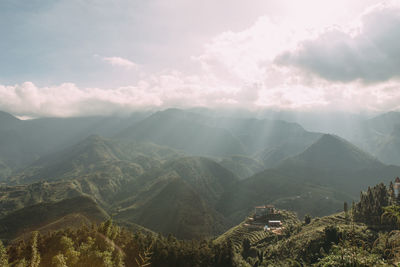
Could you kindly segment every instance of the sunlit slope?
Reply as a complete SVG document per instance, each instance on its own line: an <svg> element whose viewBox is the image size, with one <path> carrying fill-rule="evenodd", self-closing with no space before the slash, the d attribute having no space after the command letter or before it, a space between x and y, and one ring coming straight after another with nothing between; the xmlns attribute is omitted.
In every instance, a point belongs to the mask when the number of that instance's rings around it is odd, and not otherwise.
<svg viewBox="0 0 400 267"><path fill-rule="evenodd" d="M264 164L260 161L256 159L249 157L241 155L236 155L234 156L233 156L221 159L219 162L220 165L229 170L239 177L240 179L244 179L249 177L265 169L265 168Z"/></svg>
<svg viewBox="0 0 400 267"><path fill-rule="evenodd" d="M170 109L162 112L158 112L145 119L139 123L129 128L117 135L117 138L141 141L145 141L167 146L178 149L190 154L222 156L245 153L245 149L238 139L227 130L223 128L211 126L202 118L198 118L196 114L179 110Z"/></svg>
<svg viewBox="0 0 400 267"><path fill-rule="evenodd" d="M221 117L204 115L177 109L170 109L164 111L158 112L150 116L139 123L121 132L117 137L124 139L154 142L160 144L178 149L190 154L229 157L233 155L249 156L258 159L267 167L272 167L288 157L295 155L301 152L318 139L322 134L309 132L303 129L299 124L276 120L272 120L249 118Z"/></svg>
<svg viewBox="0 0 400 267"><path fill-rule="evenodd" d="M227 129L243 143L250 155L259 154L261 155L270 150L286 146L286 155L294 155L303 151L306 147L314 142L320 137L320 133L314 133L306 131L299 124L286 122L279 120L273 120L249 118L216 118L213 122L214 124ZM278 161L282 159L281 157Z"/></svg>
<svg viewBox="0 0 400 267"><path fill-rule="evenodd" d="M140 175L148 169L160 166L162 161L180 155L171 149L151 144L141 144L129 142L123 143L98 136L93 135L70 147L62 151L54 153L37 161L14 177L9 180L21 183L35 182L41 180L51 181L50 180L72 179L87 176L91 176L96 175L100 177L109 177L114 179L118 179L122 178L127 179Z"/></svg>
<svg viewBox="0 0 400 267"><path fill-rule="evenodd" d="M108 218L107 213L102 209L89 197L79 196L81 197L69 198L61 201L55 202L40 203L17 210L0 219L0 238L5 239L11 239L16 237L24 232L29 232L49 224L57 221L58 225L63 228L69 225L64 225L60 222L68 215L79 214L92 222L101 222Z"/></svg>
<svg viewBox="0 0 400 267"><path fill-rule="evenodd" d="M196 238L213 235L223 231L229 226L224 217L215 210L215 206L227 187L238 180L237 176L213 160L202 157L176 157L180 154L170 149L151 144L123 143L106 139L97 136L93 136L84 140L77 145L39 161L34 165L24 171L18 178L22 182L44 180L50 181L4 187L1 196L4 215L30 205L50 202L81 195L91 196L103 208L125 223L136 223L164 233L173 232L183 238ZM159 225L160 214L173 215L177 206L180 211L170 218L171 222ZM178 229L175 225L181 225ZM188 230L183 231L186 226Z"/></svg>

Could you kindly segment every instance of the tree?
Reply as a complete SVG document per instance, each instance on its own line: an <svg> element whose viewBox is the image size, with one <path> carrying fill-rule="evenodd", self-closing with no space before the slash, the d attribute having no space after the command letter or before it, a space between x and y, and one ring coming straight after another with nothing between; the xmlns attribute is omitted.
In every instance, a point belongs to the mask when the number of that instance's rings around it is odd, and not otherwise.
<svg viewBox="0 0 400 267"><path fill-rule="evenodd" d="M40 254L37 247L39 233L36 231L32 233L31 246L31 254L30 267L39 267L39 266L41 259Z"/></svg>
<svg viewBox="0 0 400 267"><path fill-rule="evenodd" d="M310 223L311 221L311 216L308 214L306 214L304 218L304 222L306 225Z"/></svg>
<svg viewBox="0 0 400 267"><path fill-rule="evenodd" d="M8 267L9 266L8 261L8 257L6 249L0 239L0 266L4 267Z"/></svg>
<svg viewBox="0 0 400 267"><path fill-rule="evenodd" d="M249 239L248 238L244 238L246 239L243 239L242 244L242 254L244 258L247 258L249 251L251 247L251 244Z"/></svg>
<svg viewBox="0 0 400 267"><path fill-rule="evenodd" d="M345 218L347 222L349 218L348 209L348 205L346 201L344 203L343 211L344 209L345 217Z"/></svg>
<svg viewBox="0 0 400 267"><path fill-rule="evenodd" d="M383 220L386 218L390 219L394 219L399 227L400 227L400 206L396 205L392 205L392 206L383 207L384 212L381 217L381 220Z"/></svg>
<svg viewBox="0 0 400 267"><path fill-rule="evenodd" d="M57 267L68 267L67 262L66 264L66 260L63 254L59 254L55 256L54 256L52 260L52 264Z"/></svg>

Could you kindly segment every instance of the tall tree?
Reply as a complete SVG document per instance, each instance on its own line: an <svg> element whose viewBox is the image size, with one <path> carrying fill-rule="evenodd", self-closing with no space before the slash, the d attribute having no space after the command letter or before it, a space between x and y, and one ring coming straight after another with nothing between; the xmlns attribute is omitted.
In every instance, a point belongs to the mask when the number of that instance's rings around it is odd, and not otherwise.
<svg viewBox="0 0 400 267"><path fill-rule="evenodd" d="M31 254L30 267L39 267L40 261L41 261L41 257L37 247L39 233L36 231L32 233L31 246Z"/></svg>

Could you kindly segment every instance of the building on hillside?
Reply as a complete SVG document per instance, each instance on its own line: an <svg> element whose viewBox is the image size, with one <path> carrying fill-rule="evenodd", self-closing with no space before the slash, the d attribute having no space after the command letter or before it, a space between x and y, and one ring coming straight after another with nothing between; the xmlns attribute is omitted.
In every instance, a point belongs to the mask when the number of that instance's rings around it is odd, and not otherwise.
<svg viewBox="0 0 400 267"><path fill-rule="evenodd" d="M275 214L275 209L273 205L265 205L263 206L259 206L255 207L254 219L265 218L272 214Z"/></svg>
<svg viewBox="0 0 400 267"><path fill-rule="evenodd" d="M264 231L270 231L276 234L280 235L282 233L281 230L283 229L282 224L283 223L279 220L270 220L267 222L269 223L264 226Z"/></svg>
<svg viewBox="0 0 400 267"><path fill-rule="evenodd" d="M272 228L277 228L282 226L282 222L279 220L269 220L268 222L268 226Z"/></svg>

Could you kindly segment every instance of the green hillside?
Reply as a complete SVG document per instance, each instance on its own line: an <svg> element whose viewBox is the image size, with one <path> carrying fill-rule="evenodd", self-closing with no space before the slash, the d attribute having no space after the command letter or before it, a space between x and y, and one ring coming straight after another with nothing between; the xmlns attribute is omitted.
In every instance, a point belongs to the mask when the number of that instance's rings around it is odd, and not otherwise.
<svg viewBox="0 0 400 267"><path fill-rule="evenodd" d="M225 191L227 187L239 179L233 173L216 162L207 158L193 157L186 157L166 163L162 168L165 170L175 171L179 176L189 184L209 203L215 203Z"/></svg>
<svg viewBox="0 0 400 267"><path fill-rule="evenodd" d="M276 236L274 233L265 231L264 229L256 229L250 228L245 225L246 221L243 222L233 227L224 233L217 237L214 241L216 243L223 243L229 240L233 242L234 249L236 253L241 253L242 249L243 242L246 238L250 241L250 245L255 246L260 243L268 242L276 238ZM284 210L280 210L281 215L282 215L281 219L284 223L286 227L294 226L300 223L295 213Z"/></svg>
<svg viewBox="0 0 400 267"><path fill-rule="evenodd" d="M39 182L27 185L10 186L4 185L0 186L0 217L24 207L46 202L53 202L60 201L67 198L76 197L83 194L75 182L59 182L55 183L43 182Z"/></svg>
<svg viewBox="0 0 400 267"><path fill-rule="evenodd" d="M122 210L116 217L117 220L133 221L138 224L143 225L152 230L166 234L171 233L179 238L186 239L198 239L202 237L207 237L222 232L226 227L223 217L213 210L191 186L181 178L173 177L166 182L162 189L151 187L149 191L155 190L159 191L150 198L141 197L139 200L140 203L136 203L128 208ZM151 194L151 192L146 192L147 194ZM158 184L155 186L162 186Z"/></svg>
<svg viewBox="0 0 400 267"><path fill-rule="evenodd" d="M233 185L222 195L217 210L238 224L251 210L251 207L263 204L273 204L280 208L286 209L297 212L300 218L308 213L314 216L321 216L340 211L344 201L350 202L358 197L359 191L370 185L382 181L388 182L400 172L400 168L395 166L386 166L370 155L341 138L330 135L324 135L302 153L284 161L275 169L270 169L263 171Z"/></svg>
<svg viewBox="0 0 400 267"><path fill-rule="evenodd" d="M397 266L400 261L398 252L400 245L398 238L400 233L398 229L399 205L392 205L396 203L393 191L393 185L387 186L380 184L361 193L360 201L356 203L352 209L348 209L342 212L319 218L315 218L304 222L285 223L282 219L284 229L280 235L262 233L261 231L250 231L241 224L231 229L219 237L216 241L223 242L230 239L235 241L235 249L242 259L242 266L380 266Z"/></svg>
<svg viewBox="0 0 400 267"><path fill-rule="evenodd" d="M254 206L266 204L274 204L279 208L288 209L297 213L300 218L308 213L317 216L325 215L340 210L344 200L350 201L351 197L328 188L297 180L296 176L286 176L276 170L266 170L247 179L241 181L231 186L221 198L216 209L233 221L233 222L238 223L251 212Z"/></svg>
<svg viewBox="0 0 400 267"><path fill-rule="evenodd" d="M12 239L26 232L32 231L61 219L70 214L79 214L85 217L92 222L100 222L108 218L107 213L97 205L95 201L88 197L80 196L81 197L69 198L56 202L51 202L41 203L25 207L10 213L0 219L0 239ZM60 226L64 227L68 225L60 224Z"/></svg>
<svg viewBox="0 0 400 267"><path fill-rule="evenodd" d="M227 228L229 224L227 220L215 210L215 206L224 192L226 187L238 180L235 175L210 159L198 157L186 157L166 162L162 167L147 172L138 179L124 186L124 190L116 196L118 200L114 206L117 211L116 218L127 221L131 221L156 231L166 233L170 232L182 238L196 238L213 235L220 233ZM169 218L169 220L163 220L162 217Z"/></svg>
<svg viewBox="0 0 400 267"><path fill-rule="evenodd" d="M69 118L44 118L28 120L20 120L5 112L0 112L0 159L4 162L13 170L19 170L26 167L37 160L41 157L60 151L77 143L81 140L91 135L96 134L108 137L112 136L147 116L147 113L135 113L128 117L91 117Z"/></svg>
<svg viewBox="0 0 400 267"><path fill-rule="evenodd" d="M173 236L156 235L143 229L133 233L114 225L111 220L89 227L83 226L72 229L59 230L55 227L55 232L47 233L43 232L24 235L26 241L19 239L9 244L6 250L0 243L0 260L14 264L39 262L44 266L61 263L67 263L71 266L106 266L105 262L111 266L171 266L238 266L246 267L255 266L364 266L397 266L400 262L399 252L400 247L399 214L400 206L396 205L392 184L388 187L380 184L362 193L360 200L350 209L323 217L309 218L303 222L298 221L293 213L281 210L282 228L274 232L256 229L242 223L230 229L215 239L186 241L177 239ZM64 222L69 222L71 217L79 221L81 217L73 214L63 217ZM173 190L178 187L185 186L183 180L175 179L178 184L173 185ZM175 197L168 190L159 200ZM163 213L162 221L169 222L171 215ZM183 225L183 230L196 231ZM183 207L181 202L176 202L179 208ZM51 224L47 224L44 228L51 229ZM193 198L191 193L188 200Z"/></svg>
<svg viewBox="0 0 400 267"><path fill-rule="evenodd" d="M90 136L77 144L62 151L43 157L16 175L10 178L11 181L19 183L27 183L42 180L50 181L55 180L79 178L83 176L107 176L116 179L123 177L127 180L140 175L145 171L151 168L160 166L163 161L179 156L180 154L171 149L147 143L122 142L104 138L99 136Z"/></svg>
<svg viewBox="0 0 400 267"><path fill-rule="evenodd" d="M116 216L122 221L139 224L157 231L166 233L172 232L183 238L196 238L213 235L221 232L228 227L228 223L215 209L215 205L225 191L226 187L238 180L237 176L214 161L206 158L196 157L185 157L177 158L180 154L171 149L152 144L125 142L107 139L97 136L92 136L68 149L41 159L18 175L13 177L12 181L25 183L37 181L48 181L23 185L7 186L3 188L3 215L30 205L59 200L73 196L84 195L90 196L95 199L100 206ZM171 222L159 225L160 210L155 211L154 207L161 206L164 214L174 214L175 210L180 204L182 212L171 218ZM197 218L185 224L183 218L193 218ZM188 230L177 233L177 229L183 229L188 224ZM176 199L167 198L171 195L176 195ZM180 182L174 182L175 177ZM194 230L197 226L200 230Z"/></svg>

